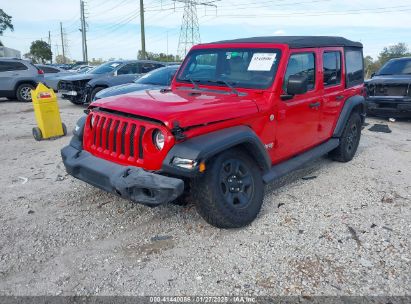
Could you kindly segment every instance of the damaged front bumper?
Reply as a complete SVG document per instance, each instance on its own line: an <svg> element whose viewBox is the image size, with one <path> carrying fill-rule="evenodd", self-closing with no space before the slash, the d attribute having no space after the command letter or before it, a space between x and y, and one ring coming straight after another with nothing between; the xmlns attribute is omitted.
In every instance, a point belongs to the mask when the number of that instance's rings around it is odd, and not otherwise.
<svg viewBox="0 0 411 304"><path fill-rule="evenodd" d="M165 176L149 172L137 167L119 165L94 156L88 152L69 145L63 148L61 151L63 162L68 173L73 176L92 185L108 192L116 194L131 201L153 207L165 203L173 201L183 193L184 189L184 182L179 179Z"/></svg>
<svg viewBox="0 0 411 304"><path fill-rule="evenodd" d="M366 99L366 106L368 114L380 115L411 116L411 97L393 96L368 96Z"/></svg>

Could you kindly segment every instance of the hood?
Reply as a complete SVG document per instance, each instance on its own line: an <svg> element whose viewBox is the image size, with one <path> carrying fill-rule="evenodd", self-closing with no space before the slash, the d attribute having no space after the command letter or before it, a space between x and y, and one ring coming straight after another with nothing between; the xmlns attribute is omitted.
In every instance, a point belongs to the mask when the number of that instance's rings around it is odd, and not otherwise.
<svg viewBox="0 0 411 304"><path fill-rule="evenodd" d="M411 82L411 75L377 75L370 79L365 82L367 84L410 84Z"/></svg>
<svg viewBox="0 0 411 304"><path fill-rule="evenodd" d="M96 98L99 99L113 96L125 94L137 91L143 90L156 89L160 89L164 87L165 86L154 85L144 84L130 83L126 83L128 84L124 84L111 87L105 89L100 91L96 94Z"/></svg>
<svg viewBox="0 0 411 304"><path fill-rule="evenodd" d="M104 75L94 74L74 74L76 75L71 75L62 77L61 80L70 81L75 81L88 80L103 76Z"/></svg>
<svg viewBox="0 0 411 304"><path fill-rule="evenodd" d="M92 103L92 107L98 107L150 118L161 121L170 129L174 127L174 122L178 122L182 128L216 122L236 118L253 114L258 112L258 108L255 101L248 96L238 96L229 92L221 90L221 93L207 92L196 93L199 91L187 90L181 90L162 92L159 90L144 90L127 94L101 99Z"/></svg>

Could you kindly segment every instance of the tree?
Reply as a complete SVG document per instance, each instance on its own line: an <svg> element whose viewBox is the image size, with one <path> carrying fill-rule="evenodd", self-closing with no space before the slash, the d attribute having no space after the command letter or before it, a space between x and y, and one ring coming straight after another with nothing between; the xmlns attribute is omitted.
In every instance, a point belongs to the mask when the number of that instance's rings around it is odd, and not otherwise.
<svg viewBox="0 0 411 304"><path fill-rule="evenodd" d="M102 58L95 59L97 58L92 58L91 62L90 60L89 63L90 65L95 66L99 65L105 62L103 60Z"/></svg>
<svg viewBox="0 0 411 304"><path fill-rule="evenodd" d="M71 59L67 58L68 57L63 57L63 55L57 55L55 58L55 62L58 64L62 64L67 63L67 64L71 63Z"/></svg>
<svg viewBox="0 0 411 304"><path fill-rule="evenodd" d="M410 56L411 56L411 54L406 44L402 42L399 43L391 46L385 47L384 48L382 52L380 52L378 59L378 60L381 66L382 65L389 60L395 58Z"/></svg>
<svg viewBox="0 0 411 304"><path fill-rule="evenodd" d="M376 72L380 67L378 60L376 62L371 56L368 56L364 57L364 63L365 77L366 79L370 78L372 74Z"/></svg>
<svg viewBox="0 0 411 304"><path fill-rule="evenodd" d="M5 30L9 29L14 32L14 28L12 22L12 17L6 14L3 10L4 9L0 9L0 36L2 36ZM2 42L0 40L0 46L3 46Z"/></svg>
<svg viewBox="0 0 411 304"><path fill-rule="evenodd" d="M177 54L176 56L171 54L159 53L160 54L150 52L146 52L146 58L144 59L160 61L165 62L177 62L181 61L181 60ZM138 52L138 59L142 59L143 58L141 49Z"/></svg>
<svg viewBox="0 0 411 304"><path fill-rule="evenodd" d="M31 56L32 60L36 63L40 62L45 63L45 61L51 60L52 58L52 53L50 45L44 41L40 40L35 40L37 41L32 42L30 49L30 53L25 55Z"/></svg>

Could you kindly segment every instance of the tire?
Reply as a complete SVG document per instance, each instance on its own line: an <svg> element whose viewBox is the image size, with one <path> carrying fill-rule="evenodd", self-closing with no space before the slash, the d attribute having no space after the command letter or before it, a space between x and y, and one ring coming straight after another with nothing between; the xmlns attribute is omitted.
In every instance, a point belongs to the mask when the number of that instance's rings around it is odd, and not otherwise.
<svg viewBox="0 0 411 304"><path fill-rule="evenodd" d="M106 88L102 87L96 87L92 89L88 102L90 103L94 101L93 100L96 94L100 91Z"/></svg>
<svg viewBox="0 0 411 304"><path fill-rule="evenodd" d="M66 136L67 134L67 128L65 124L63 123L62 122L63 136Z"/></svg>
<svg viewBox="0 0 411 304"><path fill-rule="evenodd" d="M84 104L82 99L78 100L78 99L71 98L67 99L73 104L78 105L82 105Z"/></svg>
<svg viewBox="0 0 411 304"><path fill-rule="evenodd" d="M240 150L229 150L216 156L208 162L208 167L203 175L192 181L191 196L196 206L198 212L207 223L219 228L238 228L243 227L251 223L257 216L262 206L264 194L264 187L260 170L254 161L246 154Z"/></svg>
<svg viewBox="0 0 411 304"><path fill-rule="evenodd" d="M42 133L40 129L41 128L36 127L32 129L32 133L34 138L35 138L36 141L41 141L43 138Z"/></svg>
<svg viewBox="0 0 411 304"><path fill-rule="evenodd" d="M347 162L352 160L357 150L360 141L362 124L360 114L354 111L351 115L346 124L342 135L340 139L340 143L338 147L334 150L330 152L330 154L333 160L341 162Z"/></svg>
<svg viewBox="0 0 411 304"><path fill-rule="evenodd" d="M21 102L31 102L31 90L35 88L34 87L32 84L26 83L22 83L24 84L19 85L16 91L16 95L17 99Z"/></svg>

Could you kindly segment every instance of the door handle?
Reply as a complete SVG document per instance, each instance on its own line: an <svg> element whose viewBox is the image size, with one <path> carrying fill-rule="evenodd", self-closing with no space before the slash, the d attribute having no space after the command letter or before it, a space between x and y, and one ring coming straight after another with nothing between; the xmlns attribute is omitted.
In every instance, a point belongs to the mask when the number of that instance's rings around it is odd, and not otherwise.
<svg viewBox="0 0 411 304"><path fill-rule="evenodd" d="M311 108L317 108L322 104L319 102L312 102L314 103L310 103L309 106Z"/></svg>
<svg viewBox="0 0 411 304"><path fill-rule="evenodd" d="M346 97L343 95L338 95L337 97L336 95L336 100L342 100Z"/></svg>

